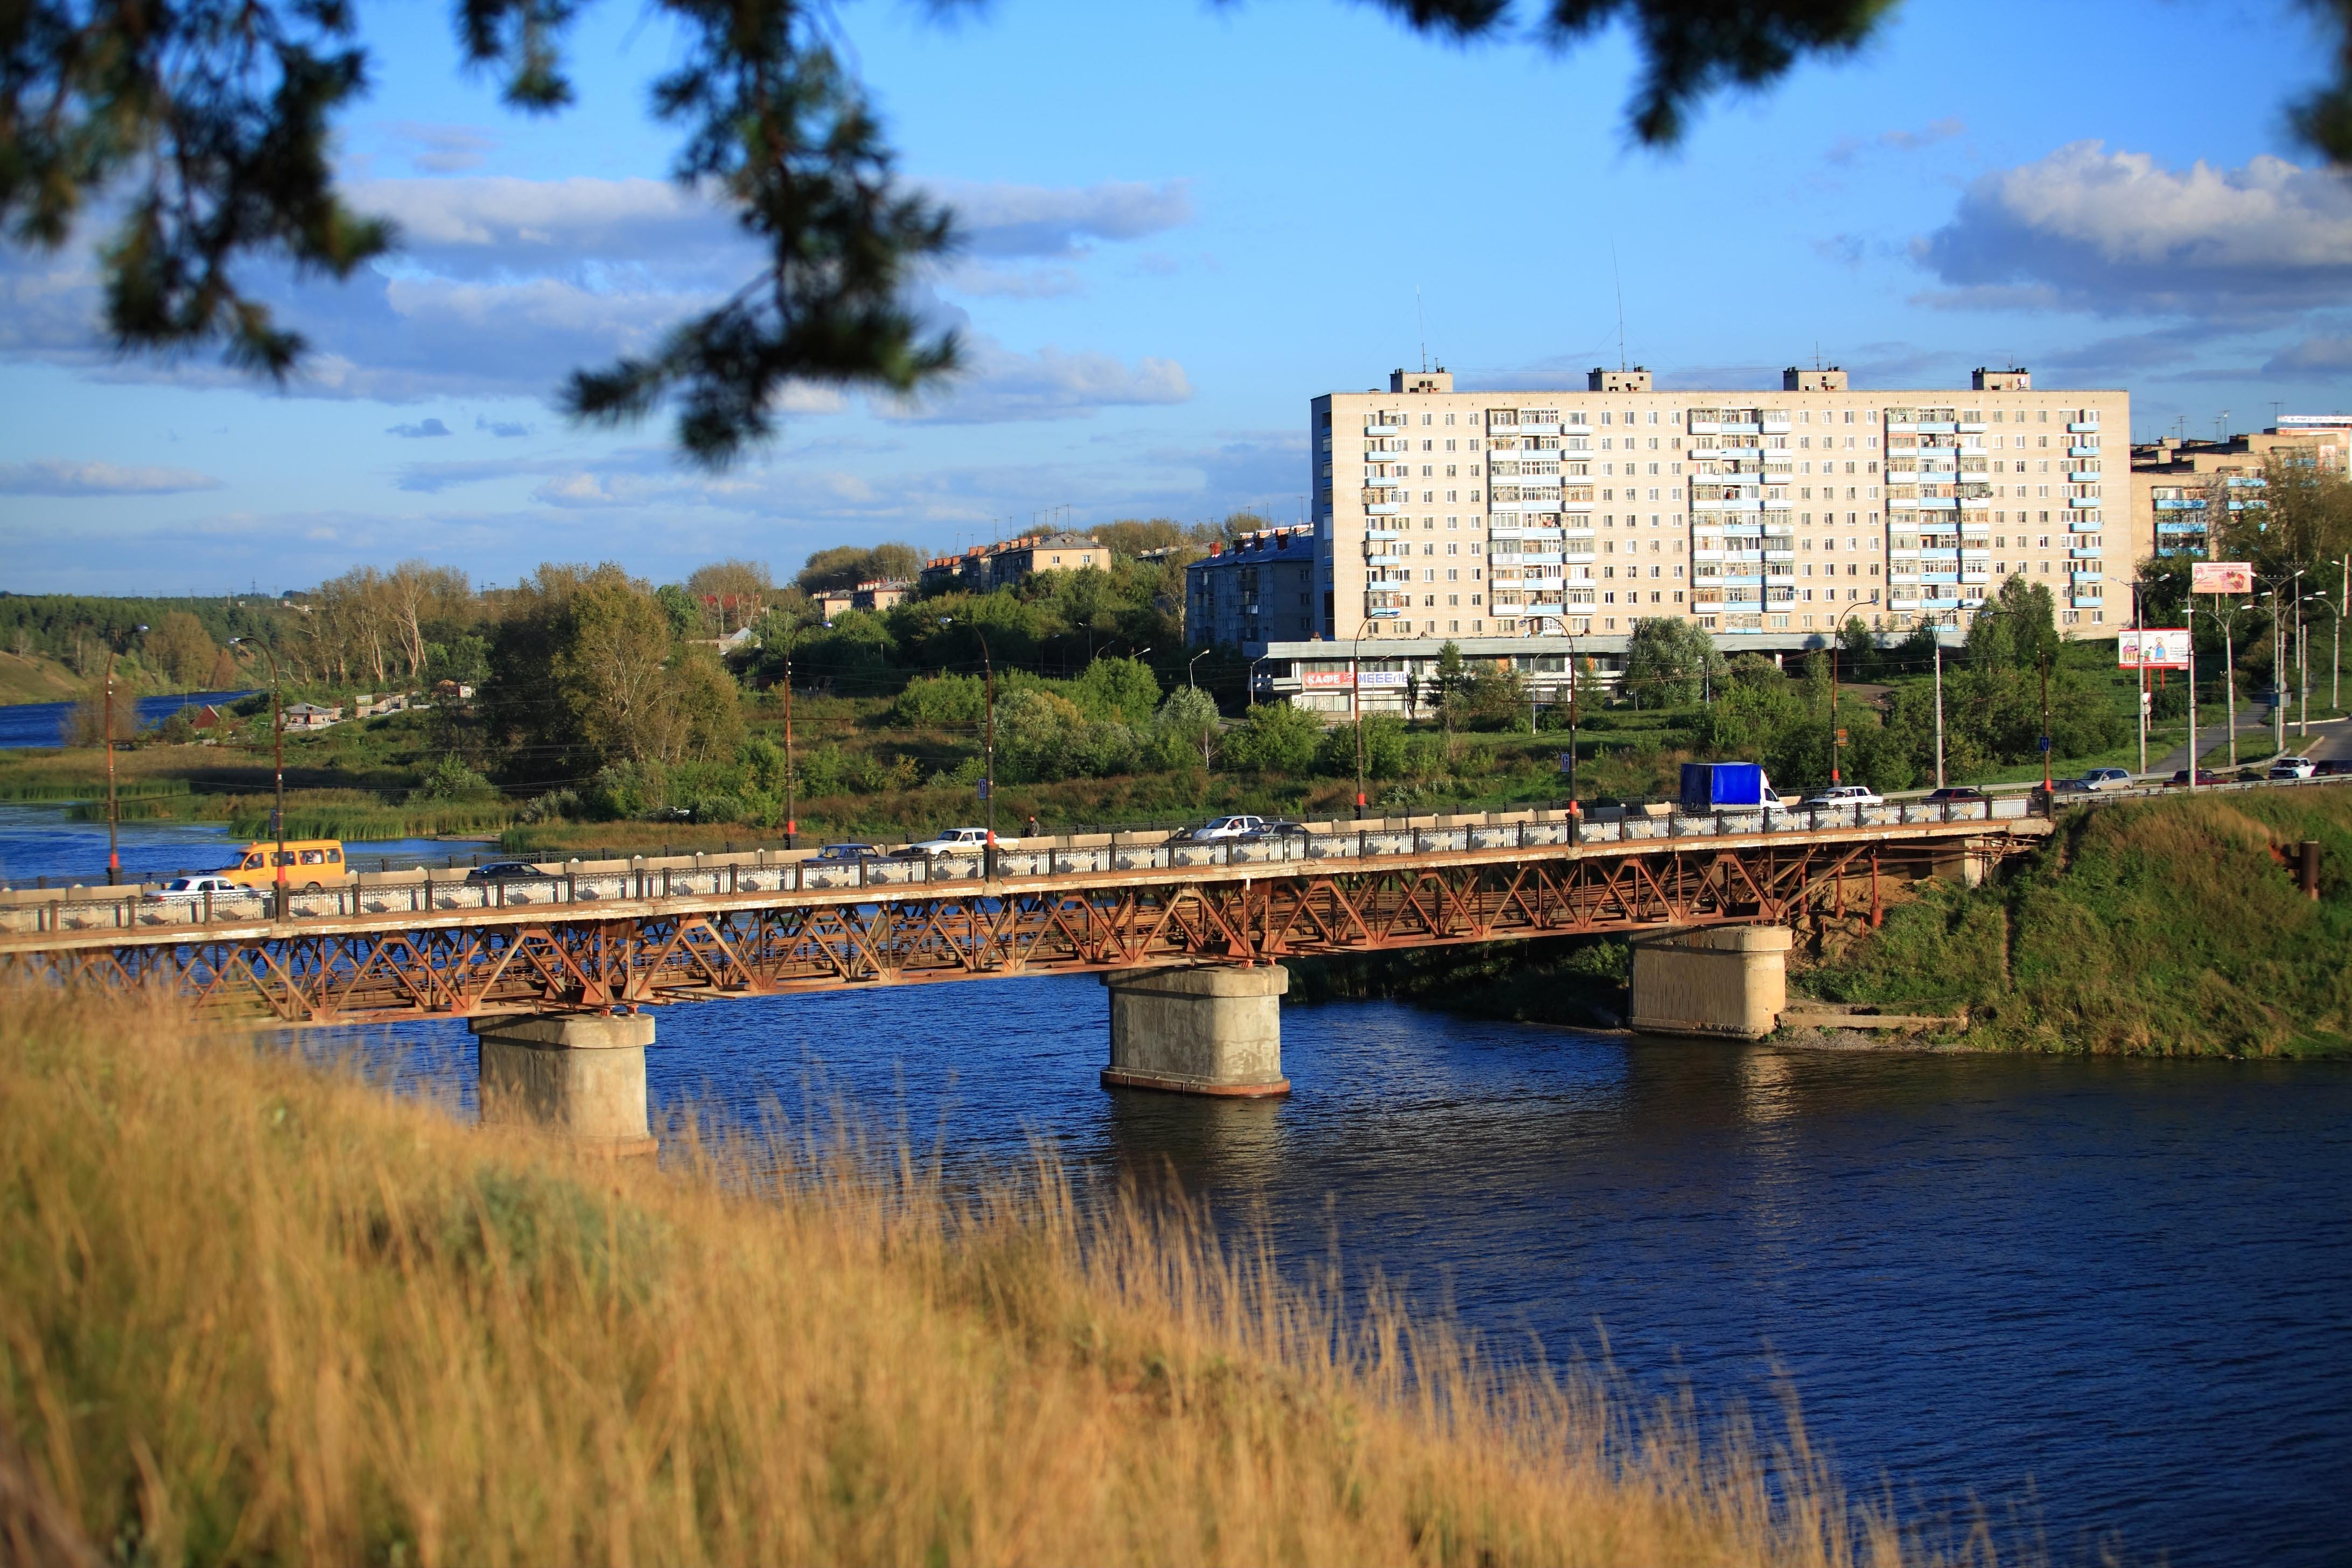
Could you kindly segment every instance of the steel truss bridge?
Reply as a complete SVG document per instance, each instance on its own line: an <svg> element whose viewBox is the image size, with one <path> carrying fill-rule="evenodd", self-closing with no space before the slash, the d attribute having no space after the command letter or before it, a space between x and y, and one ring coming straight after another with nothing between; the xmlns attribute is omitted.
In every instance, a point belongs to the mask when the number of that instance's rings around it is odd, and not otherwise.
<svg viewBox="0 0 2352 1568"><path fill-rule="evenodd" d="M1294 956L1722 924L1796 922L1809 913L1877 912L1883 879L1910 879L2016 853L2050 831L2016 801L1583 825L1531 818L1415 827L1388 824L1255 842L1000 849L992 880L972 857L831 867L771 854L571 868L531 882L436 884L422 875L291 897L280 920L265 902L53 900L0 910L0 980L160 988L189 999L202 1015L294 1026L566 1012L863 986L1183 964L1272 963Z"/></svg>

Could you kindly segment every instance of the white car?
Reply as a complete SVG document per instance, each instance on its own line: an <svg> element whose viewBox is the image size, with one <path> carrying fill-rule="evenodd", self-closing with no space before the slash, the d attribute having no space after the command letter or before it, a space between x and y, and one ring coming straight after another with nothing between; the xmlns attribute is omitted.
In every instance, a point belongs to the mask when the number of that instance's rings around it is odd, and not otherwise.
<svg viewBox="0 0 2352 1568"><path fill-rule="evenodd" d="M2088 791L2095 791L2130 787L2134 782L2129 771L2120 768L2109 767L2087 770L2074 784L2075 787Z"/></svg>
<svg viewBox="0 0 2352 1568"><path fill-rule="evenodd" d="M196 875L176 878L145 894L148 900L191 898L200 900L209 893L216 898L244 896L253 891L218 875Z"/></svg>
<svg viewBox="0 0 2352 1568"><path fill-rule="evenodd" d="M908 845L908 852L932 856L954 852L978 851L985 848L991 837L986 827L958 827L949 829L932 838ZM1015 847L1017 840L999 836L994 842L1000 849Z"/></svg>
<svg viewBox="0 0 2352 1568"><path fill-rule="evenodd" d="M2311 758L2297 756L2285 756L2275 761L2268 771L2268 777L2274 780L2306 779L2315 776L2317 765Z"/></svg>
<svg viewBox="0 0 2352 1568"><path fill-rule="evenodd" d="M1816 793L1802 801L1801 808L1869 806L1877 806L1885 804L1882 796L1865 786L1855 784L1840 784Z"/></svg>
<svg viewBox="0 0 2352 1568"><path fill-rule="evenodd" d="M1262 835L1268 826L1265 819L1255 816L1235 815L1213 819L1202 826L1187 830L1181 837L1193 842L1253 837Z"/></svg>

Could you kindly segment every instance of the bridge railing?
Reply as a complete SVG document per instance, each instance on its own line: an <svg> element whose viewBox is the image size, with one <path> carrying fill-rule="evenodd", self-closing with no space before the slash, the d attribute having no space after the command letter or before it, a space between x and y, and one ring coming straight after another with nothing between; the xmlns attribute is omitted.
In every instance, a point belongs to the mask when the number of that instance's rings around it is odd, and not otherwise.
<svg viewBox="0 0 2352 1568"><path fill-rule="evenodd" d="M1369 867L1383 860L1436 854L1502 853L1651 840L1743 839L1877 827L2015 821L2030 814L2025 797L1630 817L1621 821L1546 820L1424 826L1341 826L1260 837L1134 845L1000 847L996 856L997 879L1031 882L1137 872L1279 868L1337 861ZM374 916L592 905L672 899L871 890L879 895L928 887L978 884L983 877L982 857L976 851L833 862L809 858L760 864L740 858L709 865L583 868L492 881L419 876L287 894L287 920L346 921ZM0 933L30 934L113 929L142 931L253 924L271 917L270 891L126 896L127 890L70 889L46 899L0 908Z"/></svg>

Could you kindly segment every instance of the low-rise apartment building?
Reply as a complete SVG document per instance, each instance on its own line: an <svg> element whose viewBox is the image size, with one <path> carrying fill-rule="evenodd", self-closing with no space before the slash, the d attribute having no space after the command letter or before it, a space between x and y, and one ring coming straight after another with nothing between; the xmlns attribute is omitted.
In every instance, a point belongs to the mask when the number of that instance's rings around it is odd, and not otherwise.
<svg viewBox="0 0 2352 1568"><path fill-rule="evenodd" d="M2340 475L2347 472L2347 453L2352 453L2352 416L2287 416L2269 429L2213 440L2170 437L2132 447L2131 503L2134 533L2152 540L2155 554L2210 558L2216 529L2227 513L2266 510L2271 467L2279 464Z"/></svg>
<svg viewBox="0 0 2352 1568"><path fill-rule="evenodd" d="M1266 530L1243 535L1230 544L1212 543L1208 554L1186 565L1186 628L1192 643L1234 647L1253 658L1264 654L1270 641L1304 641L1315 636L1319 623L1318 563L1313 526Z"/></svg>
<svg viewBox="0 0 2352 1568"><path fill-rule="evenodd" d="M936 558L925 563L919 581L924 594L951 590L982 593L1014 584L1039 572L1109 568L1111 551L1088 536L1069 532L1027 536L970 549L956 555Z"/></svg>
<svg viewBox="0 0 2352 1568"><path fill-rule="evenodd" d="M2051 588L2065 636L2105 637L2130 620L2127 580L2154 539L2109 511L2128 503L2129 395L2122 390L2036 390L2026 369L1979 369L1967 389L1854 390L1838 368L1788 369L1778 390L1659 390L1648 370L1593 370L1582 390L1462 393L1444 371L1392 374L1387 389L1318 395L1308 405L1318 624L1303 644L1267 639L1270 689L1288 694L1351 677L1315 666L1397 663L1396 685L1446 641L1520 665L1538 682L1570 650L1613 667L1635 625L1660 616L1694 620L1727 650L1791 651L1822 643L1850 619L1897 636L1927 623L1960 636L1972 615L2013 574ZM1195 637L1220 637L1213 619Z"/></svg>

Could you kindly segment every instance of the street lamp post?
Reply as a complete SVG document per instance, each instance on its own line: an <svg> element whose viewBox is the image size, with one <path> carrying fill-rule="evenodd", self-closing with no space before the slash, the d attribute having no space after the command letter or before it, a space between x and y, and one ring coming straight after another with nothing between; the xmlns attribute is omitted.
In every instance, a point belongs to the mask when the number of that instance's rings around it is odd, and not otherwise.
<svg viewBox="0 0 2352 1568"><path fill-rule="evenodd" d="M1350 669L1351 683L1349 698L1354 723L1356 782L1355 819L1363 820L1366 805L1362 689L1360 682L1360 639L1370 624L1370 617L1360 620L1359 631L1351 643Z"/></svg>
<svg viewBox="0 0 2352 1568"><path fill-rule="evenodd" d="M279 668L268 645L242 638L232 638L232 646L257 646L268 663L271 677L275 795L272 825L276 838L274 919L285 919L287 896L287 856L285 848L282 690Z"/></svg>
<svg viewBox="0 0 2352 1568"><path fill-rule="evenodd" d="M787 814L785 826L787 851L795 848L797 833L793 712L793 683L791 661L792 644L797 630L796 625L786 631L782 647L784 688L783 701L784 748L786 760L785 786L787 797Z"/></svg>
<svg viewBox="0 0 2352 1568"><path fill-rule="evenodd" d="M2144 580L2135 577L2130 585L2134 597L2135 669L2137 694L2137 727L2138 749L2137 774L2144 777L2147 771L2147 748L2149 706L2145 648Z"/></svg>
<svg viewBox="0 0 2352 1568"><path fill-rule="evenodd" d="M996 840L994 831L996 804L993 779L993 706L992 661L982 629L975 622L971 627L982 651L984 677L984 770L983 791L986 805L983 881L994 881ZM939 620L942 627L951 624L953 617L943 616Z"/></svg>
<svg viewBox="0 0 2352 1568"><path fill-rule="evenodd" d="M1213 651L1213 647L1203 647L1192 658L1187 666L1187 679L1188 689L1197 689L1194 680L1194 670L1200 659Z"/></svg>
<svg viewBox="0 0 2352 1568"><path fill-rule="evenodd" d="M1931 622L1934 672L1935 722L1935 776L1937 788L1940 789L1946 786L1944 713L1941 672L1941 623L1939 618Z"/></svg>

